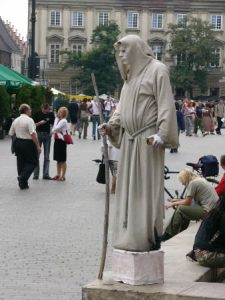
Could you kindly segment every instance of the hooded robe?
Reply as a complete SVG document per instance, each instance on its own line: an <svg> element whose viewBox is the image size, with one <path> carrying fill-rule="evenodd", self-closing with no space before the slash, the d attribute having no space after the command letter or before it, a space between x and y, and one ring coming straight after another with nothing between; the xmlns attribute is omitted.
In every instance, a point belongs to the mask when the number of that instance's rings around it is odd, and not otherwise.
<svg viewBox="0 0 225 300"><path fill-rule="evenodd" d="M178 139L176 115L174 103L167 67L159 61L155 59L151 49L142 39L135 35L128 35L115 43L116 54L116 58L124 83L121 93L120 100L116 110L108 123L111 129L110 140L113 145L120 149L120 154L118 168L116 194L116 206L113 233L113 247L117 249L142 252L159 249L160 245L159 238L162 234L163 228L164 202L164 157L165 147L160 146L154 147L146 144L146 138L154 134L158 134L166 146L177 147ZM127 55L128 65L123 65L119 56L119 47L124 46Z"/></svg>

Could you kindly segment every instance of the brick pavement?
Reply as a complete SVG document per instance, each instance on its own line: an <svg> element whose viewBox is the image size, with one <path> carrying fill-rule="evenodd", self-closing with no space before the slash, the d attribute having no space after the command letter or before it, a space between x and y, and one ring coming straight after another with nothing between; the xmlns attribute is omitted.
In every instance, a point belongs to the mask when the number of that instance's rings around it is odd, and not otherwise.
<svg viewBox="0 0 225 300"><path fill-rule="evenodd" d="M91 160L100 157L100 141L84 140L79 140L76 136L74 145L68 146L68 169L65 182L45 181L41 179L37 181L30 180L30 189L22 191L18 189L16 177L16 163L15 158L10 152L10 142L9 138L0 141L0 221L0 300L81 300L81 286L97 278L102 241L104 206L104 186L95 182L97 167ZM181 170L187 161L196 161L201 155L214 153L218 158L225 150L225 132L222 136L192 137L181 136L181 146L178 154L170 154L166 151L166 164L172 169ZM168 183L170 188L175 189L177 183L175 179L171 179ZM50 170L51 175L55 175L55 163L51 161ZM110 269L110 245L109 247L106 269ZM111 213L114 206L114 197L111 201Z"/></svg>

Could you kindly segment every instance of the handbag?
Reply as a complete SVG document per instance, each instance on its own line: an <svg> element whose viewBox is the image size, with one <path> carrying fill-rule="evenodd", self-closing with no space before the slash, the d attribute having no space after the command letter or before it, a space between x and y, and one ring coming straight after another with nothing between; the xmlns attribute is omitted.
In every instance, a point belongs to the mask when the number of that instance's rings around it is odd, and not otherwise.
<svg viewBox="0 0 225 300"><path fill-rule="evenodd" d="M103 157L102 160L100 164L99 163L99 168L98 173L96 179L97 182L101 184L105 184L106 183L105 176L105 165L103 161Z"/></svg>
<svg viewBox="0 0 225 300"><path fill-rule="evenodd" d="M73 144L73 140L70 134L67 133L63 135L64 140L66 144Z"/></svg>

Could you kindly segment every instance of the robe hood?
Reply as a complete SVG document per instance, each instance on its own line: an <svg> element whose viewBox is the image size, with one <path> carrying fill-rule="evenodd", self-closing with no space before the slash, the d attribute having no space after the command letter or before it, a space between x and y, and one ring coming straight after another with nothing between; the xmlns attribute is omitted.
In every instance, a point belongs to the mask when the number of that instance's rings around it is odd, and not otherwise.
<svg viewBox="0 0 225 300"><path fill-rule="evenodd" d="M152 50L145 41L142 40L139 36L135 35L128 35L118 40L114 45L116 52L116 59L121 75L124 80L128 80L131 79L136 76L144 69L147 64L149 64L154 57L153 51ZM123 65L119 56L119 50L120 46L124 47L127 53L128 65Z"/></svg>

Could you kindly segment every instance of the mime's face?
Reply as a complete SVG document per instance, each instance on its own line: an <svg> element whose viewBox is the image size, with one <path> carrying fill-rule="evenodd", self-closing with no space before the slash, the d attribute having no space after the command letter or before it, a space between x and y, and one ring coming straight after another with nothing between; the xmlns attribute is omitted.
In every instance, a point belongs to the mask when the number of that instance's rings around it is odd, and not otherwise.
<svg viewBox="0 0 225 300"><path fill-rule="evenodd" d="M121 60L122 64L128 64L128 60L126 50L123 46L120 46L119 49L119 56Z"/></svg>

